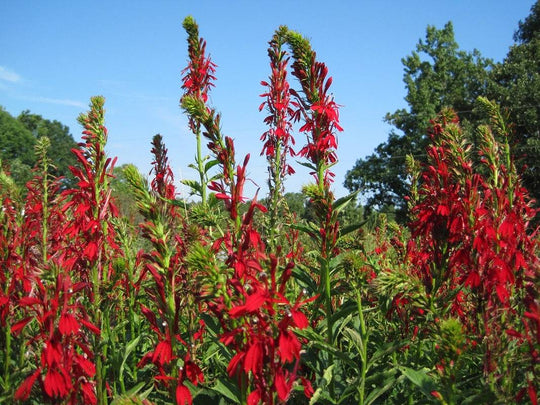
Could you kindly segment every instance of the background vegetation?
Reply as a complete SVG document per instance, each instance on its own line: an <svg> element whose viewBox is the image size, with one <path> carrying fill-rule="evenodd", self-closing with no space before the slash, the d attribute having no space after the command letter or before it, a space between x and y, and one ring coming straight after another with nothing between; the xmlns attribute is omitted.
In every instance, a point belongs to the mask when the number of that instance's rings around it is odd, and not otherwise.
<svg viewBox="0 0 540 405"><path fill-rule="evenodd" d="M25 111L17 119L0 110L0 369L1 403L112 404L265 404L538 403L540 368L539 240L535 197L538 192L538 60L540 5L538 1L516 32L516 44L500 65L458 49L450 23L440 30L430 26L415 52L404 60L408 107L386 117L397 128L372 156L358 162L345 179L352 194L336 199L332 190L340 127L338 105L331 92L332 78L306 38L282 25L268 42L269 74L263 85L264 132L261 148L268 164L268 195L245 198L249 156L237 156L234 140L222 132L220 112L209 102L216 71L193 17L184 19L189 63L182 72L181 106L197 144L192 167L198 179L185 182L195 202L179 195L162 136L155 134L149 147L153 170L145 177L134 165L115 166L116 159L106 155L107 134L103 96L92 97L88 112L79 116L83 137L76 145L66 127ZM285 178L295 175L291 156L311 170L311 181L300 192L284 192ZM358 191L371 197L367 208L356 204Z"/></svg>

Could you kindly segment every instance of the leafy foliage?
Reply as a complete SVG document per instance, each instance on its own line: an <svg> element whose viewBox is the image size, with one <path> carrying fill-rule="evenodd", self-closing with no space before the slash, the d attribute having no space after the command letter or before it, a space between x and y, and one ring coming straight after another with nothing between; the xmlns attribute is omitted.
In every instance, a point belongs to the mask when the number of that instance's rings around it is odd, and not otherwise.
<svg viewBox="0 0 540 405"><path fill-rule="evenodd" d="M512 152L510 125L497 103L478 97L475 112L482 124L473 129L453 110L445 107L429 125L423 163L408 155L411 221L403 227L383 214L365 216L356 203L356 193L335 199L332 168L337 159L338 107L330 91L332 79L306 38L282 25L269 42L270 80L264 83L268 130L263 134L263 153L268 157L270 194L261 200L244 196L250 155L238 159L234 141L221 127L220 115L207 98L215 66L207 57L193 17L183 21L188 37L189 67L184 71L181 104L197 142L195 161L200 180L189 184L201 201L188 204L179 199L166 147L160 134L151 139L152 169L147 179L132 164L116 169L105 151L107 139L103 97L92 97L89 111L78 118L83 128L82 140L74 150L73 184L65 185L54 173L48 136L36 140L32 178L23 194L5 170L0 171L0 402L84 404L267 404L536 403L540 370L539 241L537 231L529 225L537 212L521 179ZM287 159L293 154L312 170L312 181L298 194L283 194L281 180L291 173ZM305 134L306 143L295 152L292 142L294 131ZM288 68L297 85L287 82ZM434 75L428 62L423 72Z"/></svg>
<svg viewBox="0 0 540 405"><path fill-rule="evenodd" d="M406 156L413 155L419 162L425 162L424 150L428 142L425 134L430 122L442 108L450 107L459 112L463 129L467 132L482 122L473 105L478 96L486 96L496 101L506 110L513 125L511 146L525 185L536 200L540 197L538 193L540 189L538 163L540 150L538 128L540 97L539 64L539 19L540 7L537 1L531 8L531 13L524 21L520 22L514 38L516 42L502 62L496 63L482 57L476 49L470 53L459 50L455 41L452 24L448 23L441 30L428 26L425 41L420 41L412 54L403 59L404 71L404 82L407 90L406 101L409 107L386 115L385 120L394 126L385 143L380 144L372 155L359 159L346 176L344 185L350 190L359 190L368 197L367 209L386 209L390 207L397 207L398 220L403 221L407 211L404 197L408 196L410 184L406 169Z"/></svg>
<svg viewBox="0 0 540 405"><path fill-rule="evenodd" d="M50 170L52 175L58 177L62 176L66 177L65 183L74 181L68 166L75 164L75 158L70 149L77 146L67 127L56 121L50 121L28 111L23 111L17 118L13 117L7 112L0 108L0 159L8 169L17 184L24 189L24 185L32 177L31 170L36 162L33 148L39 138L47 137L51 144L49 151L54 150L54 153L50 153L51 165Z"/></svg>
<svg viewBox="0 0 540 405"><path fill-rule="evenodd" d="M406 209L405 198L408 194L409 186L406 167L406 155L412 155L421 161L425 161L425 150L429 140L425 135L431 119L444 107L451 107L458 111L465 121L474 121L473 107L477 97L485 93L491 61L482 57L478 51L468 52L460 50L454 38L453 25L449 22L441 30L428 25L425 40L420 40L414 52L402 60L405 70L404 81L407 92L405 99L409 106L408 110L402 109L386 115L385 120L395 127L397 131L392 131L387 141L376 148L375 153L364 159L359 159L353 168L346 174L345 185L350 191L357 190L368 196L368 207L396 206L400 217L403 221Z"/></svg>
<svg viewBox="0 0 540 405"><path fill-rule="evenodd" d="M512 141L513 153L518 159L518 167L523 173L523 182L536 200L540 202L540 170L539 165L540 145L540 26L538 22L540 18L540 3L536 2L531 9L531 13L519 26L514 38L517 42L509 51L503 62L495 65L492 74L493 79L489 88L489 97L498 101L503 108L508 112L510 122L513 124L513 136Z"/></svg>

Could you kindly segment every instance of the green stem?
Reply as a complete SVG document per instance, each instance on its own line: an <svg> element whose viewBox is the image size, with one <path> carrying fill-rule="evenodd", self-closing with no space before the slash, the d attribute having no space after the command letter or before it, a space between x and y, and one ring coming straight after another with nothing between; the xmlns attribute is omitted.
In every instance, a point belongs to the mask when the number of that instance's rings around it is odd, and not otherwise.
<svg viewBox="0 0 540 405"><path fill-rule="evenodd" d="M247 379L247 375L243 374L241 374L240 381L240 404L243 405L247 405L247 390L248 386Z"/></svg>
<svg viewBox="0 0 540 405"><path fill-rule="evenodd" d="M5 337L4 360L4 380L3 378L4 387L7 391L10 385L10 372L11 348L11 329L9 324L6 324L5 329Z"/></svg>
<svg viewBox="0 0 540 405"><path fill-rule="evenodd" d="M196 158L197 162L200 181L201 193L202 206L205 207L207 206L207 186L206 175L203 163L204 161L202 154L200 124L197 124L196 134L197 148L197 154Z"/></svg>
<svg viewBox="0 0 540 405"><path fill-rule="evenodd" d="M107 405L107 392L105 386L105 368L103 362L103 358L105 357L105 353L102 353L101 342L100 336L95 336L94 340L93 351L95 358L96 375L95 373L97 405ZM96 323L101 330L102 325L101 314L98 308L98 313L94 315L94 318Z"/></svg>
<svg viewBox="0 0 540 405"><path fill-rule="evenodd" d="M42 207L42 247L41 245L42 253L42 259L46 264L48 257L47 247L48 231L48 210L49 206L48 195L48 185L47 166L45 162L43 170L43 184Z"/></svg>
<svg viewBox="0 0 540 405"><path fill-rule="evenodd" d="M270 233L269 238L270 248L275 247L275 243L276 233L278 233L277 225L278 217L279 200L281 195L281 189L282 185L281 180L281 155L282 157L281 143L278 143L276 147L276 151L273 170L270 175L274 178L270 178L269 183L271 204L270 211L270 227L269 225Z"/></svg>
<svg viewBox="0 0 540 405"><path fill-rule="evenodd" d="M331 292L330 267L328 258L326 257L323 261L321 269L322 272L321 277L321 282L323 283L324 291L325 306L326 310L327 336L327 344L331 347L333 347L334 340L333 329L333 310ZM334 380L332 379L329 384L329 392L332 399L334 396ZM333 354L329 351L329 366L334 363L334 358Z"/></svg>
<svg viewBox="0 0 540 405"><path fill-rule="evenodd" d="M359 316L361 337L362 346L361 347L361 357L362 365L361 363L360 385L358 389L359 391L359 405L363 405L365 400L365 384L367 372L367 347L368 337L367 330L363 313L361 293L358 287L356 289L357 300L357 304Z"/></svg>

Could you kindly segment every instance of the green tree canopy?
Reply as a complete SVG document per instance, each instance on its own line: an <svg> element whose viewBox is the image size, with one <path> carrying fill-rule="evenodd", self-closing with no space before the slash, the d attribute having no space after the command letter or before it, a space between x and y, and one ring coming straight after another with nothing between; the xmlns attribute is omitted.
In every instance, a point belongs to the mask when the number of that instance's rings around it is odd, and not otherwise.
<svg viewBox="0 0 540 405"><path fill-rule="evenodd" d="M30 179L31 171L35 161L34 150L35 138L29 130L20 121L13 117L6 111L0 107L0 160L5 168L11 175L17 184L21 185Z"/></svg>
<svg viewBox="0 0 540 405"><path fill-rule="evenodd" d="M11 175L18 186L22 187L31 177L31 171L36 161L34 150L35 141L43 136L47 136L51 143L49 154L53 165L52 174L56 176L64 176L68 182L73 180L68 166L75 165L75 158L71 149L77 146L69 131L68 127L55 120L44 119L40 115L32 114L28 111L24 111L16 118L0 107L0 159L4 167Z"/></svg>
<svg viewBox="0 0 540 405"><path fill-rule="evenodd" d="M531 14L523 21L519 23L519 27L514 36L516 43L510 49L505 59L494 67L492 74L489 96L507 110L509 117L509 121L514 125L514 136L513 143L515 147L514 153L518 161L518 165L523 166L523 175L524 183L536 201L540 201L540 172L539 168L540 154L540 0L531 7Z"/></svg>
<svg viewBox="0 0 540 405"><path fill-rule="evenodd" d="M373 154L357 161L354 167L347 173L344 185L351 191L360 190L367 198L367 208L396 207L398 218L405 214L406 203L405 198L408 192L406 157L410 153L420 161L425 160L425 148L427 144L426 131L430 122L443 107L452 107L459 112L465 126L474 118L473 107L477 96L485 94L492 62L482 57L478 51L468 52L461 50L455 40L452 22L448 22L441 30L431 26L427 27L425 40L420 40L412 54L402 60L404 67L404 81L407 92L405 99L409 109L401 109L386 115L385 120L394 126L386 142L379 145Z"/></svg>
<svg viewBox="0 0 540 405"><path fill-rule="evenodd" d="M37 139L43 136L47 136L51 143L50 150L55 152L50 155L54 168L53 174L57 176L63 176L71 180L71 173L68 167L76 164L75 155L70 151L77 146L70 132L68 127L56 120L48 120L36 114L31 114L29 110L24 110L17 118L33 135Z"/></svg>

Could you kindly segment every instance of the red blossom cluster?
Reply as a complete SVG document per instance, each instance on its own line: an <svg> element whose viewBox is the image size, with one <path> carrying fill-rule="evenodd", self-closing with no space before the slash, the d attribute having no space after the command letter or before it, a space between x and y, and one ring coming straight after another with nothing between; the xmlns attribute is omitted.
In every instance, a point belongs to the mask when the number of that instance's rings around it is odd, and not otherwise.
<svg viewBox="0 0 540 405"><path fill-rule="evenodd" d="M94 380L96 370L93 360L94 355L89 343L85 331L89 331L95 334L99 334L99 329L88 320L88 316L82 304L75 299L84 287L84 283L78 283L74 285L67 273L59 274L55 283L44 285L38 277L35 281L35 290L33 295L21 298L17 303L28 316L12 326L12 331L16 337L25 325L29 323L34 317L37 322L39 333L28 342L28 356L36 356L37 369L29 376L24 381L15 393L15 400L24 400L29 397L33 385L38 379L46 397L53 399L64 399L70 404L77 404L82 401L89 404L97 404Z"/></svg>
<svg viewBox="0 0 540 405"><path fill-rule="evenodd" d="M516 299L522 300L528 310L521 314L526 333L516 332L512 327L507 332L508 336L517 336L529 343L532 365L539 361L533 343L538 344L539 309L538 304L538 259L535 254L538 247L535 233L529 231L529 221L536 216L526 189L522 186L512 161L508 144L508 131L493 134L491 127L485 126L478 128L480 167L473 165L472 146L466 143L456 114L451 110L444 110L432 124L430 134L433 144L427 149L428 161L419 178L419 189L413 198L411 232L413 237L408 247L408 254L413 270L422 281L429 296L458 316L472 335L480 334L485 336L486 352L484 370L487 375L497 369L497 353L505 348L501 336L518 314L515 309ZM497 115L493 128L505 128ZM489 102L480 100L493 112L494 108ZM503 139L497 140L496 135Z"/></svg>
<svg viewBox="0 0 540 405"><path fill-rule="evenodd" d="M335 102L329 90L332 83L332 78L328 76L328 68L324 63L316 61L315 51L310 51L304 59L296 60L293 64L293 74L302 84L307 104L296 90L291 90L291 94L296 98L295 106L297 107L293 114L293 120L305 122L298 130L306 134L308 142L297 154L304 157L319 167L323 163L327 169L337 161L336 149L337 145L336 131L343 131L339 123L339 107ZM330 183L333 177L333 173L327 170L324 181Z"/></svg>
<svg viewBox="0 0 540 405"><path fill-rule="evenodd" d="M294 145L295 141L292 135L292 125L289 118L293 115L293 104L290 99L290 87L287 78L287 65L289 59L286 52L282 48L281 39L277 34L270 42L268 53L270 60L271 73L269 81L262 81L261 84L269 89L260 96L267 98L259 107L260 112L266 106L269 114L263 121L271 128L260 137L264 144L261 154L265 154L269 160L278 159L279 168L278 166L279 173L273 173L273 175L282 178L286 175L292 175L295 171L286 161L286 157L295 155L291 145ZM270 170L275 170L274 166L270 166Z"/></svg>
<svg viewBox="0 0 540 405"><path fill-rule="evenodd" d="M203 372L193 360L194 342L200 339L204 330L204 323L190 324L186 330L181 326L189 316L185 311L191 311L196 302L193 297L197 294L196 285L189 283L190 278L184 260L187 253L187 247L182 234L184 230L184 221L177 206L171 203L175 200L177 195L172 172L168 163L167 151L160 135L156 135L152 142L152 152L154 156L153 169L154 177L151 183L151 193L135 182L141 193L139 200L140 211L147 221L140 225L144 235L152 244L154 250L142 256L145 265L143 275L149 274L151 283L146 292L154 305L150 308L141 304L141 310L156 338L157 342L153 350L146 353L138 364L139 368L151 362L157 369L156 379L167 387L178 404L192 404L192 395L184 382L189 381L195 386L204 381ZM179 369L176 365L180 358L183 364ZM176 230L172 235L166 229Z"/></svg>
<svg viewBox="0 0 540 405"><path fill-rule="evenodd" d="M118 217L118 210L111 196L112 190L109 185L116 159L108 158L105 151L105 146L107 139L107 129L104 124L104 98L96 97L92 99L93 106L89 112L80 116L79 121L83 127L83 140L78 149L72 149L80 165L69 167L77 181L77 187L65 190L62 194L65 201L63 210L72 214L63 231L73 241L69 245L70 254L76 259L76 264L83 280L87 281L91 300L95 300L98 284L105 283L112 278L114 270L112 265L114 257L122 254L115 238L115 229L111 222L113 218Z"/></svg>
<svg viewBox="0 0 540 405"><path fill-rule="evenodd" d="M253 387L248 397L248 404L273 404L275 400L274 392L281 403L286 401L298 376L301 344L293 329L302 329L308 326L307 319L300 308L310 300L302 300L299 296L293 304L287 297L287 285L295 262L288 261L284 268L280 268L280 251L267 257L264 244L259 234L253 227L252 219L256 204L252 203L242 222L240 240L231 240L229 234L215 245L214 249L221 249L224 244L228 254L227 265L234 269L234 273L227 283L227 289L230 300L221 300L213 303L212 307L215 313L228 314L220 317L224 331L220 339L226 345L232 348L235 354L228 366L229 376L237 378L241 386L243 380ZM312 392L310 381L300 376L307 397L311 396Z"/></svg>
<svg viewBox="0 0 540 405"><path fill-rule="evenodd" d="M49 178L46 150L41 150L35 178L29 184L22 232L29 237L13 248L13 252L21 251L20 272L12 280L23 280L21 294L16 302L23 317L11 327L14 337L24 333L33 333L27 340L27 355L35 357L37 368L24 381L15 393L15 398L21 400L28 398L34 385L38 380L44 397L50 400L63 400L70 404L83 403L93 404L98 402L99 390L104 388L104 381L98 373L96 366L96 350L100 337L100 318L96 316L101 300L101 289L113 272L112 260L120 254L114 236L114 230L110 222L117 212L112 202L108 182L114 163L105 156L106 129L103 124L103 98L97 97L92 100L92 107L90 113L79 118L84 127L83 143L73 150L81 166L71 168L78 185L59 193L59 180ZM36 324L31 328L24 328L32 322Z"/></svg>
<svg viewBox="0 0 540 405"><path fill-rule="evenodd" d="M189 55L188 66L182 72L182 88L186 95L194 96L200 99L205 103L207 102L209 89L215 85L211 82L216 79L214 75L216 66L206 54L206 41L198 36L198 28L195 22L191 17L187 17L184 21L183 25L188 34L188 57Z"/></svg>
<svg viewBox="0 0 540 405"><path fill-rule="evenodd" d="M246 213L240 216L239 207L246 200L243 195L249 154L241 165L236 165L233 139L222 135L219 123L219 115L205 105L206 99L189 97L198 92L192 88L183 97L183 105L194 124L205 128L204 136L210 140L208 147L223 171L223 177L218 181L213 181L209 186L217 198L223 201L231 221L228 229L212 243L212 251L217 255L224 251L227 258L224 263L230 271L220 293L207 298L207 305L219 320L223 330L219 340L232 349L235 354L229 362L228 371L229 375L236 378L241 391L247 396L246 400L251 405L260 403L273 404L277 400L285 403L298 376L301 344L293 329L307 327L307 319L299 308L306 302L298 298L291 304L287 288L294 262L282 263L281 247L271 255L266 252L266 246L254 224L255 211L267 212L266 208L253 198ZM272 113L267 122L275 127L264 135L268 138L263 150L269 155L273 155L277 148L282 148L283 154L292 153L287 143L291 140L288 118L290 114L288 85L286 81L284 54L276 42L270 50L273 74L266 104ZM308 397L312 392L310 382L302 378ZM281 176L281 170L290 170L283 167L275 176ZM188 30L188 34L193 37L195 33ZM190 52L190 58L197 56Z"/></svg>
<svg viewBox="0 0 540 405"><path fill-rule="evenodd" d="M421 176L421 187L418 193L417 204L411 209L415 219L411 224L412 236L417 238L417 244L411 246L410 255L422 276L426 288L434 294L433 287L445 288L444 283L453 289L463 286L469 287L485 301L488 309L500 305L508 307L513 288L522 288L526 277L532 277L534 272L534 236L527 233L528 221L536 215L527 196L527 192L512 174L513 168L504 166L504 162L498 162L497 168L488 162L496 158L485 148L481 151L484 163L493 176L485 175L474 169L469 147L462 143L461 132L455 113L446 110L434 124L430 135L435 143L427 150L429 162ZM493 137L486 145L496 142ZM465 309L457 307L460 312Z"/></svg>

